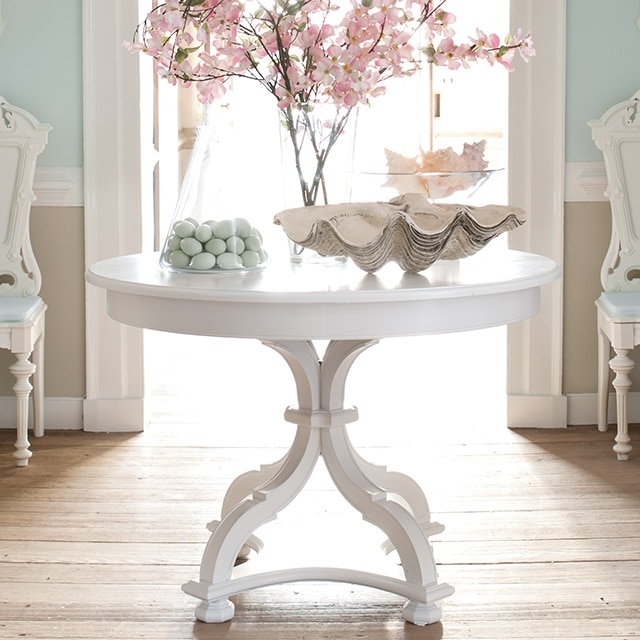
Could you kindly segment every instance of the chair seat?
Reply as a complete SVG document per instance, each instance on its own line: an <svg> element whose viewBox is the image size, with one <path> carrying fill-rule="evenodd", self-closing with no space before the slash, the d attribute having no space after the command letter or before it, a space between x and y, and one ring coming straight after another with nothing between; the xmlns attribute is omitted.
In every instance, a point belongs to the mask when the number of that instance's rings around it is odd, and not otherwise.
<svg viewBox="0 0 640 640"><path fill-rule="evenodd" d="M624 291L626 292L605 292L600 295L597 302L598 306L609 316L627 322L640 322L640 292Z"/></svg>
<svg viewBox="0 0 640 640"><path fill-rule="evenodd" d="M21 297L12 296L0 296L0 323L18 323L27 321L44 301L38 296Z"/></svg>

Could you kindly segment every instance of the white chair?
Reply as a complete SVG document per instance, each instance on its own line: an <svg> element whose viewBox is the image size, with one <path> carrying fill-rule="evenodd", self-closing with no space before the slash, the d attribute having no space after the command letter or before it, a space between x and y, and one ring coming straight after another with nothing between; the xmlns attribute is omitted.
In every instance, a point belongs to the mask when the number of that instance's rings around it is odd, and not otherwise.
<svg viewBox="0 0 640 640"><path fill-rule="evenodd" d="M604 291L596 301L598 334L598 429L606 432L608 425L609 367L614 374L613 385L616 391L617 431L613 448L619 460L627 460L632 449L628 432L627 397L631 384L630 374L635 362L627 355L640 341L640 91L631 98L610 108L600 119L589 122L595 144L603 153L608 183L606 194L610 201L612 214L612 230L610 244L601 269L601 281ZM611 346L616 354L610 360Z"/></svg>
<svg viewBox="0 0 640 640"><path fill-rule="evenodd" d="M26 466L32 454L29 449L28 430L29 398L32 388L29 378L33 375L33 416L34 434L39 437L44 433L43 410L44 401L43 384L43 353L46 303L38 296L41 284L40 272L30 243L29 222L31 204L34 199L33 184L37 157L45 147L50 126L38 122L31 114L10 104L0 95L0 348L11 350L17 360L8 368L17 380L13 388L17 402L17 439L13 455L18 466Z"/></svg>

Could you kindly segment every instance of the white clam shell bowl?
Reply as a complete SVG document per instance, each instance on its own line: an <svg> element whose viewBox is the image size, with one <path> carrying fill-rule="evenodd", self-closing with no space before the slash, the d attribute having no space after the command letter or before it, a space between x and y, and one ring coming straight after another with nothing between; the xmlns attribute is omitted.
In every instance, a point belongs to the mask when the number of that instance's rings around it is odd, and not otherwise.
<svg viewBox="0 0 640 640"><path fill-rule="evenodd" d="M373 273L392 260L407 272L421 272L439 259L452 260L472 255L501 233L514 229L525 222L526 214L522 209L501 205L489 205L476 207L459 204L432 203L420 194L403 194L388 202L356 203L304 207L285 210L275 215L274 222L281 225L291 241L326 256L348 256L359 268Z"/></svg>

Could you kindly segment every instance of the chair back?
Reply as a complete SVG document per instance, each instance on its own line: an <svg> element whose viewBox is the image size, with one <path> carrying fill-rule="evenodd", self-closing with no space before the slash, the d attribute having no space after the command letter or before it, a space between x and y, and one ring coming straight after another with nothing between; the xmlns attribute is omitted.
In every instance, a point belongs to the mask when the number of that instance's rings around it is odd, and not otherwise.
<svg viewBox="0 0 640 640"><path fill-rule="evenodd" d="M29 220L31 205L34 200L33 185L37 157L46 146L48 133L51 129L50 125L40 123L29 113L9 103L0 95L0 295L33 296L39 294L41 282L40 272L31 246L29 232Z"/></svg>
<svg viewBox="0 0 640 640"><path fill-rule="evenodd" d="M601 269L601 283L605 291L640 291L640 90L633 97L612 107L598 120L593 120L588 123L592 130L592 137L595 144L603 153L608 185L605 195L609 198L612 212L612 232L610 244Z"/></svg>

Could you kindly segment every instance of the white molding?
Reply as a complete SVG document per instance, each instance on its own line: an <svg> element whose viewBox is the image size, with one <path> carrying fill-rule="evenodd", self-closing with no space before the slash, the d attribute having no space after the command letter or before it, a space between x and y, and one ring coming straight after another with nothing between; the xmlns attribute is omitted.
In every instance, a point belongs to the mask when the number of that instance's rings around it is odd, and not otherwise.
<svg viewBox="0 0 640 640"><path fill-rule="evenodd" d="M583 394L568 394L565 398L524 396L509 396L507 400L508 409L517 419L517 425L508 424L511 427L540 427L585 426L592 425L597 429L597 393L585 393ZM629 392L627 399L628 422L633 423L640 423L640 392ZM608 422L610 429L616 422L616 400L615 393L609 393ZM567 418L566 425L562 424L562 416L566 413Z"/></svg>
<svg viewBox="0 0 640 640"><path fill-rule="evenodd" d="M537 53L529 64L519 64L516 72L510 75L509 100L509 201L529 213L528 222L510 235L510 247L545 255L563 266L564 207L565 74L565 40L566 2L555 0L511 0L511 25L533 33L535 42L545 44L536 47ZM533 418L546 426L566 426L566 403L562 391L563 321L563 280L559 280L542 289L540 312L531 319L508 326L507 349L508 424L513 427L529 425Z"/></svg>
<svg viewBox="0 0 640 640"><path fill-rule="evenodd" d="M33 189L36 197L35 206L53 207L62 206L84 206L84 173L82 167L36 167Z"/></svg>
<svg viewBox="0 0 640 640"><path fill-rule="evenodd" d="M528 427L543 428L561 428L567 426L567 397L562 395L552 395L542 396L509 394L507 398L507 427L512 428L524 428Z"/></svg>
<svg viewBox="0 0 640 640"><path fill-rule="evenodd" d="M608 184L604 162L582 162L580 163L567 163L565 166L565 202L596 202L609 201L605 194Z"/></svg>
<svg viewBox="0 0 640 640"><path fill-rule="evenodd" d="M144 398L125 399L119 398L117 399L97 399L84 401L84 430L88 432L129 432L142 431L145 423L144 414Z"/></svg>
<svg viewBox="0 0 640 640"><path fill-rule="evenodd" d="M140 148L140 89L139 56L132 55L122 44L131 37L140 17L138 3L131 0L114 0L107 2L83 1L83 92L85 179L85 261L87 266L105 258L141 251L142 199ZM107 317L105 291L86 285L86 336L87 370L84 428L89 431L112 430L141 430L144 425L141 409L144 394L143 373L143 335L141 330L118 323Z"/></svg>
<svg viewBox="0 0 640 640"><path fill-rule="evenodd" d="M83 426L83 398L71 398L45 397L44 409L45 421L45 432L49 430L81 430ZM15 428L16 420L16 401L14 396L0 397L0 413L1 419L0 428Z"/></svg>
<svg viewBox="0 0 640 640"><path fill-rule="evenodd" d="M597 393L587 393L585 394L569 394L567 398L568 402L568 416L570 425L597 425ZM627 415L629 423L640 423L640 392L630 392L627 397ZM609 397L608 414L608 425L615 425L617 419L616 414L616 400L615 393L610 393Z"/></svg>

